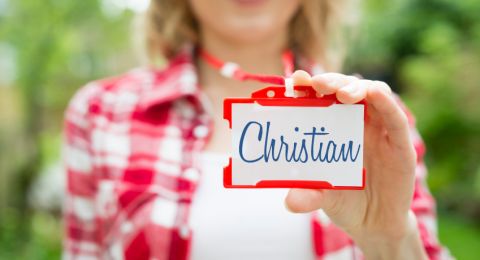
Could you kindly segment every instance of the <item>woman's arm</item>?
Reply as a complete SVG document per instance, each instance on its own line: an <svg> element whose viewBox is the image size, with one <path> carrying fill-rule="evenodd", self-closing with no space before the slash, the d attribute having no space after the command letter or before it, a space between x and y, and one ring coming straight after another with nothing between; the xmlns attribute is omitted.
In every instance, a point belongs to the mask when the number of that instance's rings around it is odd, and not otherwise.
<svg viewBox="0 0 480 260"><path fill-rule="evenodd" d="M355 103L363 99L367 102L368 110L368 120L365 125L364 163L367 174L366 190L358 191L317 190L292 189L285 200L287 205L293 212L305 212L322 208L332 221L338 226L347 232L360 247L368 259L427 259L427 252L433 258L439 255L432 251L430 241L426 241L433 234L426 234L424 221L419 214L427 214L433 218L433 200L429 200L428 211L418 211L416 207L419 203L419 194L423 196L428 194L419 183L416 172L419 159L411 129L410 121L401 104L397 102L389 87L383 82L363 80L354 77L336 73L327 73L315 76L311 78L303 72L294 73L294 81L300 85L311 84L320 94L335 94L340 102L348 104Z"/></svg>
<svg viewBox="0 0 480 260"><path fill-rule="evenodd" d="M362 251L366 259L427 259L426 251L424 249L417 224L416 218L412 212L410 212L408 224L405 230L392 237L379 235L378 237L368 236L369 235L364 236L360 235L359 237L353 238Z"/></svg>
<svg viewBox="0 0 480 260"><path fill-rule="evenodd" d="M96 214L94 200L96 193L96 182L93 173L92 158L90 146L90 135L88 117L88 103L89 97L93 95L94 90L94 86L87 86L79 91L71 101L65 113L63 151L63 158L65 163L67 184L64 208L64 227L65 231L63 244L64 252L64 259L90 258L94 259L100 257L100 251L98 239L97 219Z"/></svg>

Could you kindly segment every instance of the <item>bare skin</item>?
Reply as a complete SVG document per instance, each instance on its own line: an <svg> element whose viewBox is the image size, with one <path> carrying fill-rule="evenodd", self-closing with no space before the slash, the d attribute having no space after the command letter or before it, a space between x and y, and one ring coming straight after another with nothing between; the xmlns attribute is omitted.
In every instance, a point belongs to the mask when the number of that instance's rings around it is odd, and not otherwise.
<svg viewBox="0 0 480 260"><path fill-rule="evenodd" d="M368 105L369 120L365 126L365 141L364 160L368 181L364 191L340 191L301 189L291 189L285 199L286 207L293 212L308 212L322 208L332 221L351 236L364 253L367 259L428 259L421 242L414 214L409 210L414 188L414 172L416 156L409 133L407 118L393 98L389 86L383 82L358 79L354 77L337 73L327 73L311 76L303 71L298 71L292 76L296 85L312 85L320 94L336 94L341 103L350 104L365 99ZM282 74L281 53L287 43L287 32L289 17L297 7L289 1L282 2L286 11L281 14L288 17L276 17L273 13L276 5L262 7L262 11L254 10L263 17L257 21L246 9L248 23L256 28L262 27L249 35L248 30L233 22L217 23L210 21L208 15L215 11L208 8L217 8L213 0L190 0L201 26L201 43L204 48L221 59L236 62L246 71L269 74ZM215 120L214 133L206 148L209 151L228 153L230 146L229 130L222 116L222 103L224 97L249 96L252 90L260 88L265 84L241 82L225 78L202 61L198 61L198 70L201 85L212 104L212 112ZM240 21L245 13L237 14L232 11L229 15ZM243 32L238 34L228 33L235 30ZM224 7L223 12L228 12L229 8Z"/></svg>

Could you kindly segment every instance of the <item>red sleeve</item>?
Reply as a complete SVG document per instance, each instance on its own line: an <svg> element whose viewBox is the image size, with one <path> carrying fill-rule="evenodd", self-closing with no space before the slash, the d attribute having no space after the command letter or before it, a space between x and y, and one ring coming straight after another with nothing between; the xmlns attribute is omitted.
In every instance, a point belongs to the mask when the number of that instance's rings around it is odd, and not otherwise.
<svg viewBox="0 0 480 260"><path fill-rule="evenodd" d="M92 84L81 89L74 97L71 101L65 113L63 140L63 157L67 182L64 209L64 258L69 259L86 258L91 259L100 257L100 252L96 209L95 208L96 183L95 178L95 173L93 165L88 116L89 110L89 100L95 93L95 86Z"/></svg>
<svg viewBox="0 0 480 260"><path fill-rule="evenodd" d="M416 216L421 238L426 251L430 259L452 259L452 258L448 250L440 245L437 232L436 206L435 201L428 189L426 181L427 175L427 170L424 161L424 157L426 150L424 143L416 128L415 119L413 115L397 96L398 102L407 115L409 123L412 140L414 144L417 155L415 186L414 194L411 208Z"/></svg>

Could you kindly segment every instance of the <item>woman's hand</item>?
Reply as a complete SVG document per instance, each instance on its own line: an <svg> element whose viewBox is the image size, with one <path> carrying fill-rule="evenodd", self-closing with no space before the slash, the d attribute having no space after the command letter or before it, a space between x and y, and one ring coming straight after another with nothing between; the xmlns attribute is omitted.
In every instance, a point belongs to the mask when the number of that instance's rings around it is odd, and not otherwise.
<svg viewBox="0 0 480 260"><path fill-rule="evenodd" d="M322 208L335 224L347 232L361 248L368 259L372 258L391 259L399 258L406 259L417 259L426 258L418 233L415 217L410 209L414 188L414 173L416 161L416 155L409 131L407 117L395 100L389 86L383 82L359 79L355 77L336 73L326 73L311 77L305 71L298 71L292 76L296 85L311 85L320 94L335 94L340 102L347 104L353 104L365 99L367 106L368 120L365 125L364 156L364 166L366 170L366 188L358 191L297 189L291 189L285 200L288 209L293 212L307 212Z"/></svg>

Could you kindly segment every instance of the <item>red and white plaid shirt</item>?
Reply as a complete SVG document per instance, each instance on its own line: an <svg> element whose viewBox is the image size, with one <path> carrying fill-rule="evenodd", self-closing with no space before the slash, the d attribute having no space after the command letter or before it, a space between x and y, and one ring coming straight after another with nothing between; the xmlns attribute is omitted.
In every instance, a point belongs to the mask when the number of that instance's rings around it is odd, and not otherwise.
<svg viewBox="0 0 480 260"><path fill-rule="evenodd" d="M212 132L212 120L202 104L201 95L191 51L187 49L172 60L164 70L137 69L120 76L91 83L80 89L71 101L65 115L64 138L64 154L67 178L67 192L64 217L65 221L64 255L66 259L154 259L160 260L188 259L190 246L193 235L188 220L193 194L202 174L193 165L192 154L203 148ZM423 160L425 147L414 126L414 118L405 110L410 119L412 133L418 157L415 192L413 199L412 208L417 217L420 232L426 251L432 260L448 258L448 253L438 243L436 229L435 202L426 187L425 180L427 172ZM350 238L330 221L324 212L320 210L311 214L312 239L317 259L361 259L361 253Z"/></svg>

